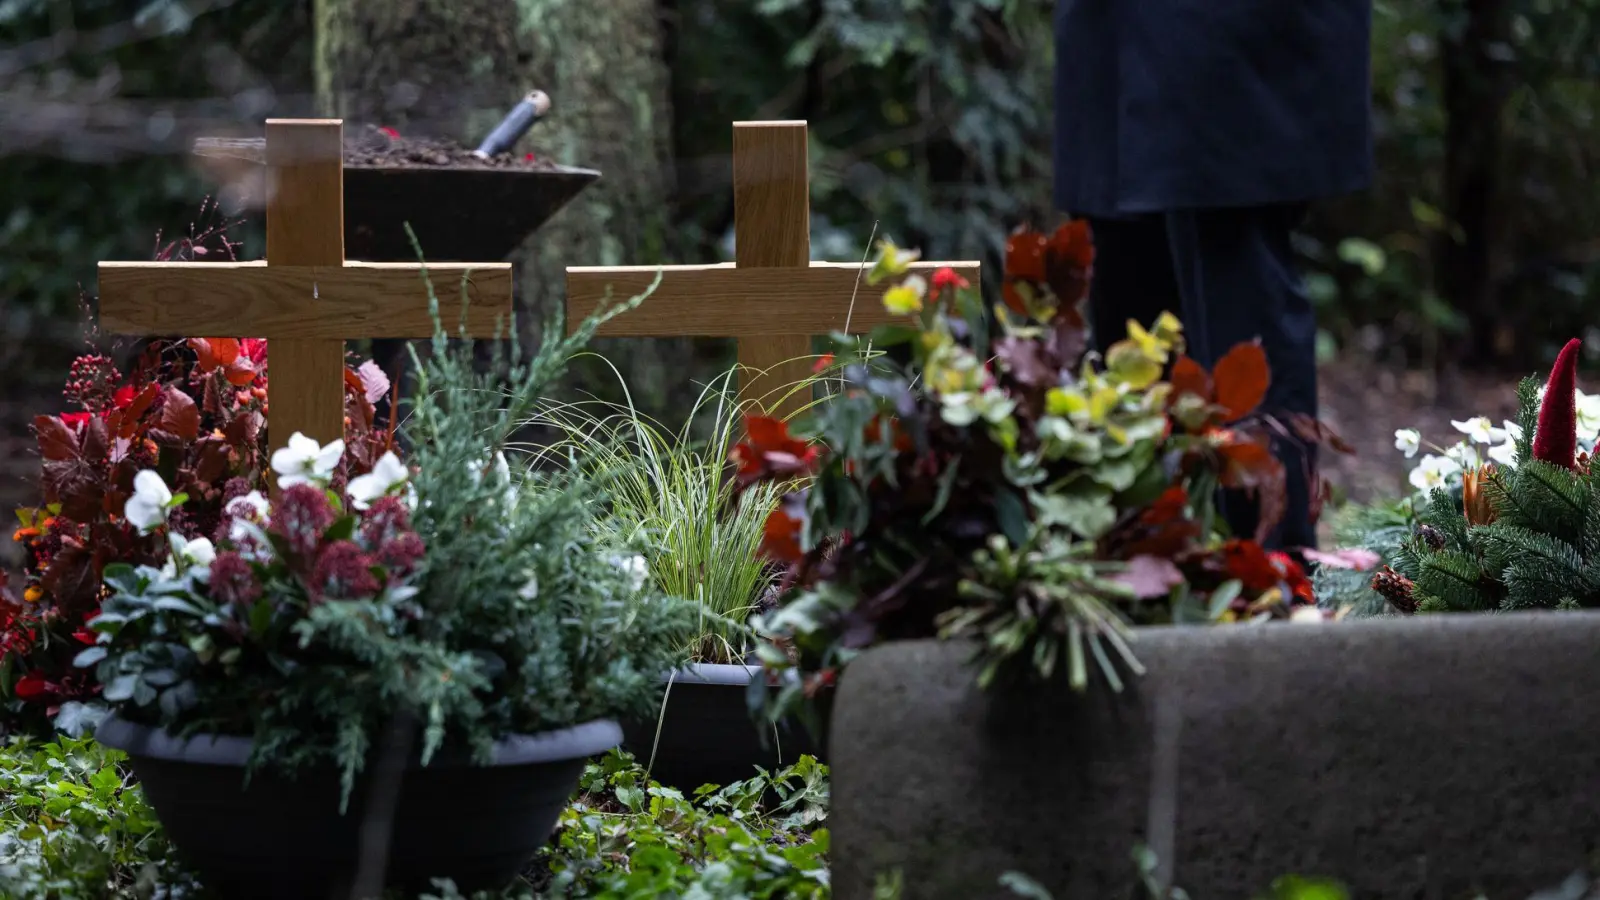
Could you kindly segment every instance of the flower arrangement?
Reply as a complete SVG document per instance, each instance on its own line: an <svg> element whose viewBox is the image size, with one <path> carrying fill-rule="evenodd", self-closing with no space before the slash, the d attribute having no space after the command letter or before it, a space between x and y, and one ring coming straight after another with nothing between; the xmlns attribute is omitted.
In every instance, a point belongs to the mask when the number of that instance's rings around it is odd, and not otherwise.
<svg viewBox="0 0 1600 900"><path fill-rule="evenodd" d="M186 540L215 539L224 527L224 510L234 500L265 487L267 425L268 349L266 340L225 338L149 341L127 366L118 366L92 325L85 335L91 348L73 362L63 394L76 410L34 418L41 460L42 505L17 511L20 525L13 536L26 552L20 598L0 599L0 730L48 731L52 724L75 734L91 726L99 687L92 671L74 670L70 660L93 638L83 624L97 613L105 593L102 571L113 562L161 566L171 546L126 517L138 472L151 469L185 499L166 527ZM338 480L360 475L393 446L393 430L375 421L374 402L391 389L387 377L371 362L345 370L347 450L336 474ZM208 258L233 259L236 246L219 226L158 247L157 260L198 262Z"/></svg>
<svg viewBox="0 0 1600 900"><path fill-rule="evenodd" d="M763 661L780 672L799 669L768 712L776 715L828 685L852 655L880 640L938 636L975 639L983 683L1007 673L1050 677L1062 670L1081 689L1095 668L1115 687L1119 668L1140 670L1128 644L1128 622L1205 621L1319 616L1302 562L1261 545L1285 509L1283 469L1269 448L1274 434L1343 448L1325 427L1310 419L1278 424L1258 411L1270 381L1265 355L1256 343L1234 347L1209 371L1185 355L1181 324L1169 313L1147 328L1130 322L1129 335L1098 360L1090 356L1081 305L1087 294L1094 254L1087 224L1072 221L1049 235L1022 229L1009 239L1001 302L989 317L980 293L949 269L924 278L906 273L914 255L885 243L868 280L893 280L882 301L903 320L862 339L836 336L841 386L798 437L774 419L753 418L733 457L742 486L800 477L805 485L786 494L768 519L764 551L787 566L781 603L760 625L773 640ZM1252 494L1262 511L1258 535L1228 535L1214 507L1219 487ZM893 345L909 348L910 364L893 363L880 351ZM1345 556L1304 552L1336 566L1352 564Z"/></svg>
<svg viewBox="0 0 1600 900"><path fill-rule="evenodd" d="M567 338L550 338L533 359L477 371L470 344L451 348L440 330L427 363L417 360L419 388L406 423L410 464L386 452L362 475L345 479L352 450L339 442L325 448L297 434L271 456L281 494L269 503L254 492L228 501L216 540L185 537L176 525L188 500L148 469L136 474L123 519L171 548L164 564L122 562L106 568L107 599L88 625L96 643L77 655L79 666L94 666L116 716L178 734L205 733L252 736L251 767L337 766L347 797L370 752L398 724L413 723L424 765L442 748L454 746L484 759L497 740L651 708L661 673L677 663L675 639L683 625L683 605L652 590L624 544L607 540L592 518L603 505L601 486L575 473L542 474L509 463L507 444L574 351L622 304L592 318Z"/></svg>
<svg viewBox="0 0 1600 900"><path fill-rule="evenodd" d="M1530 378L1519 385L1519 422L1505 430L1512 444L1512 455L1463 470L1458 493L1436 484L1416 513L1419 523L1395 553L1393 563L1373 577L1370 587L1400 613L1600 607L1600 486L1588 449L1595 439L1582 414L1583 404L1575 383L1580 341L1573 339L1559 355L1543 388Z"/></svg>

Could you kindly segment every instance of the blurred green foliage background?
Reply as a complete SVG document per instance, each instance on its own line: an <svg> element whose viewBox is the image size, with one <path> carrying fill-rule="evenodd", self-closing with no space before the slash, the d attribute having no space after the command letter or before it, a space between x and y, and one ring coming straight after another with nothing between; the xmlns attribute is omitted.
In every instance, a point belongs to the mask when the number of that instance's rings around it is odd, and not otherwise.
<svg viewBox="0 0 1600 900"><path fill-rule="evenodd" d="M1380 0L1374 11L1373 89L1381 179L1375 190L1319 208L1300 244L1323 315L1328 353L1353 350L1408 366L1524 369L1543 362L1566 335L1591 333L1600 288L1600 0ZM731 120L804 117L813 126L814 245L822 258L859 259L874 231L940 257L997 259L1006 232L1019 221L1048 219L1053 0L658 0L670 97L676 192L670 214L679 246L622 249L631 262L670 252L684 259L721 257L733 210L726 172ZM184 155L194 136L220 124L313 113L313 0L0 0L0 363L13 381L59 382L75 331L80 284L89 289L97 259L146 257L159 229L182 230L208 191ZM558 98L562 115L583 115L569 98ZM256 232L246 229L247 255L261 251ZM608 15L608 4L589 2L590 15Z"/></svg>

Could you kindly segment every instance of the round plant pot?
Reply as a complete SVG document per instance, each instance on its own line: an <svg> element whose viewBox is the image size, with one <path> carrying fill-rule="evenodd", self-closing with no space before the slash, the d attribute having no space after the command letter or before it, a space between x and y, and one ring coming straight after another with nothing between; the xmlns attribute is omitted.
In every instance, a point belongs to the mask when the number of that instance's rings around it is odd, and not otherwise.
<svg viewBox="0 0 1600 900"><path fill-rule="evenodd" d="M769 772L795 763L801 755L810 755L826 762L825 750L799 721L786 721L768 731L764 745L760 726L751 719L747 697L752 682L762 671L759 666L719 664L692 664L668 676L664 705L655 718L624 723L623 747L649 770L651 779L689 794L704 784L721 786L753 777L758 767Z"/></svg>
<svg viewBox="0 0 1600 900"><path fill-rule="evenodd" d="M345 814L340 814L340 774L331 766L303 771L292 779L263 770L245 784L245 765L252 744L248 738L203 735L184 739L112 716L99 726L97 740L127 753L134 773L175 847L217 896L250 900L350 898L364 845L385 850L382 883L411 892L428 888L432 878L451 878L464 893L505 886L546 842L574 790L587 758L618 745L622 730L612 721L596 720L566 729L498 741L489 765L473 765L466 755L440 754L425 767L413 761L381 790L373 790L375 764L362 773Z"/></svg>

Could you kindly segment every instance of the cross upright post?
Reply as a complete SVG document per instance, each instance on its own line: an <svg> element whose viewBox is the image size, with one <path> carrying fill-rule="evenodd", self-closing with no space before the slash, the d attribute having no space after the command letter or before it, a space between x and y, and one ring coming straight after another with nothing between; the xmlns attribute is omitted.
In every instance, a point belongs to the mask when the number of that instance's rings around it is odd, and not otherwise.
<svg viewBox="0 0 1600 900"><path fill-rule="evenodd" d="M735 260L734 264L567 268L568 327L580 322L611 296L629 296L644 292L660 272L662 282L646 304L607 323L597 334L608 336L659 337L684 336L737 338L742 395L776 416L787 418L805 406L811 398L786 390L810 375L810 337L835 331L864 333L893 319L880 304L886 286L867 287L862 264L811 262L807 125L804 121L734 122L733 171L735 218ZM975 284L979 281L979 262L918 262L912 267L926 276L939 267L950 266Z"/></svg>
<svg viewBox="0 0 1600 900"><path fill-rule="evenodd" d="M297 431L326 444L343 436L344 398L344 340L354 338L425 338L434 334L422 264L346 262L343 253L342 120L268 120L266 124L267 199L267 261L239 263L101 262L98 267L101 326L109 332L146 336L251 336L269 339L269 446L280 447ZM512 308L512 266L508 263L431 263L425 267L437 286L442 316L451 321L450 302L465 293L467 334L482 337L509 325Z"/></svg>

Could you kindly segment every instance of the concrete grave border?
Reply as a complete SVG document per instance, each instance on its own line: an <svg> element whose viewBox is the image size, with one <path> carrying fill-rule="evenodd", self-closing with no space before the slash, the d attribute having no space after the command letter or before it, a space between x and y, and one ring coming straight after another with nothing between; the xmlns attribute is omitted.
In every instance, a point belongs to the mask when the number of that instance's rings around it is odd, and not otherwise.
<svg viewBox="0 0 1600 900"><path fill-rule="evenodd" d="M979 691L965 663L970 647L929 641L884 645L852 662L841 683L831 729L833 873L838 900L866 900L879 873L900 869L907 899L928 900L1016 897L996 886L1003 871L1021 870L1064 900L1137 897L1133 847L1146 842L1193 900L1247 899L1287 873L1339 877L1361 898L1454 898L1481 889L1493 900L1521 900L1584 867L1600 836L1600 612L1389 618L1337 623L1139 629L1134 651L1149 671L1121 696L1097 685L1084 697L1063 690Z"/></svg>

